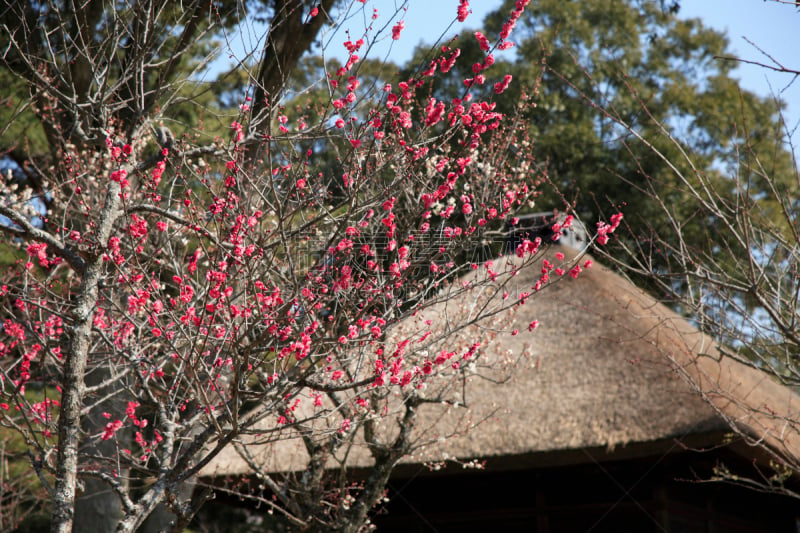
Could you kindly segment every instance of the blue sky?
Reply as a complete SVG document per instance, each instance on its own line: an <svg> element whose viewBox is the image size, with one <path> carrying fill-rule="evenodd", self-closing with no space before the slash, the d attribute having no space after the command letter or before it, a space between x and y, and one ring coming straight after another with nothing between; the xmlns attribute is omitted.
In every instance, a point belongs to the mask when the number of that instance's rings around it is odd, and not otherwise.
<svg viewBox="0 0 800 533"><path fill-rule="evenodd" d="M800 70L800 13L792 2L778 2L759 0L683 0L681 11L682 17L698 17L710 26L726 33L730 41L732 50L739 58L769 64L773 63L764 53L768 54L785 67ZM800 80L795 81L793 75L772 72L760 67L740 64L737 74L743 87L763 95L775 95L781 97L788 104L787 123L791 129L796 129L800 120Z"/></svg>
<svg viewBox="0 0 800 533"><path fill-rule="evenodd" d="M786 67L800 70L800 13L792 2L777 2L761 0L682 0L680 16L684 18L700 18L708 25L727 34L731 44L731 50L739 58L771 64L771 60L745 39L749 40ZM404 43L400 43L393 56L402 61L419 42L426 42L438 36L444 21L451 19L455 14L458 0L410 0L405 18L408 35ZM800 79L793 83L793 77L788 74L771 73L760 67L741 64L736 73L743 87L763 95L777 95L788 103L787 124L794 129L800 120ZM485 15L502 3L498 0L472 0L470 4L473 13L465 24L469 27L479 26Z"/></svg>
<svg viewBox="0 0 800 533"><path fill-rule="evenodd" d="M731 51L738 57L752 61L773 64L767 53L787 68L800 69L800 13L790 0L681 0L680 17L701 18L706 24L728 35ZM448 26L454 19L459 0L374 0L367 3L366 14L356 9L354 15L342 22L338 30L327 35L330 44L325 50L337 57L345 57L342 42L347 39L342 30L350 28L353 41L361 36L373 7L378 7L379 17L374 24L375 31L385 24L384 32L378 36L380 42L370 57L380 57L385 54L398 64L409 59L415 46L421 43L434 43L445 30L448 37L465 28L479 28L485 15L501 5L501 0L470 0L470 7L473 12L464 25L456 23L447 30ZM794 83L791 75L772 72L760 67L741 64L735 74L741 81L742 87L764 96L774 95L783 99L789 105L785 116L790 129L800 129L800 79ZM264 33L262 28L252 27L249 34L232 39L233 50L261 48L253 45ZM405 28L399 41L394 41L389 37L392 21L391 17L398 9L405 22ZM237 44L244 40L250 44Z"/></svg>
<svg viewBox="0 0 800 533"><path fill-rule="evenodd" d="M751 41L786 67L800 70L800 13L792 2L776 2L768 0L682 0L680 16L686 18L700 18L708 25L728 35L733 53L740 58L771 64L771 60L745 39ZM409 58L414 47L420 43L430 43L439 37L442 31L455 16L458 0L409 0L404 18L407 25L400 41L394 42L391 55L395 62L402 62ZM763 95L777 95L788 103L787 122L791 128L796 128L800 119L800 79L793 83L793 77L788 74L772 73L763 68L741 64L736 73L743 87ZM471 0L470 5L473 12L464 24L469 28L478 27L486 14L501 4L500 0ZM403 2L387 0L379 0L373 3L388 15ZM454 25L449 34L459 31L459 27Z"/></svg>

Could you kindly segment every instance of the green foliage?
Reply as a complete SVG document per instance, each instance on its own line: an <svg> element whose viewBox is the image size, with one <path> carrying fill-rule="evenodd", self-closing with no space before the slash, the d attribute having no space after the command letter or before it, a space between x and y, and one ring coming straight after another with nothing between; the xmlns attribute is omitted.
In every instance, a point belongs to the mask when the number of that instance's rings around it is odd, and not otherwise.
<svg viewBox="0 0 800 533"><path fill-rule="evenodd" d="M13 429L5 414L18 409L30 409L31 405L42 405L43 399L56 397L57 392L53 389L38 389L28 388L20 405L11 404L7 410L4 403L0 408L0 529L31 533L49 530L49 514L47 507L48 496L40 478L36 475L31 467L34 456L31 452L30 439L37 440L45 437L39 432L34 433L31 427ZM58 408L51 405L48 416L54 420L58 415ZM42 469L42 475L52 487L53 478ZM3 395L2 400L8 399Z"/></svg>
<svg viewBox="0 0 800 533"><path fill-rule="evenodd" d="M30 97L27 93L26 85L15 76L5 69L0 69L0 83L4 89L4 93L0 100L0 125L3 129L0 138L4 141L0 146L1 154L13 151L40 153L46 149L46 141L44 132L31 107Z"/></svg>
<svg viewBox="0 0 800 533"><path fill-rule="evenodd" d="M215 17L201 16L189 9L198 9L196 5L167 4L161 8L156 27L146 27L147 9L136 3L120 4L110 11L103 1L93 0L77 11L70 2L20 2L2 12L0 23L14 31L0 36L0 45L5 52L0 73L0 82L8 89L3 108L0 112L0 123L5 129L0 137L0 154L16 148L36 162L47 152L61 148L53 144L60 132L67 132L69 139L76 143L81 136L73 137L72 129L82 128L84 137L95 133L94 128L114 127L126 133L153 108L170 109L163 119L182 126L181 131L196 128L202 117L201 109L215 109L214 102L221 88L217 84L183 83L176 80L192 79L207 68L206 59L220 43L214 38L238 24L241 13L238 2L217 2L215 8ZM91 102L114 100L114 116L104 117L106 124L95 124L81 116L68 116L57 111L64 103L45 99L41 93L29 93L30 82L41 78L61 90L65 98L73 98L86 105L88 117ZM94 42L98 58L104 54L104 47L115 46L114 61L95 65L92 57L85 57L75 50L75 45L88 39ZM64 33L57 36L29 32L32 27L44 28L54 25L63 27ZM272 9L270 0L249 3L250 9L263 15ZM130 79L131 70L141 66L140 77ZM30 57L41 57L42 65L30 61ZM19 109L24 113L18 117L13 116ZM50 60L49 70L41 66ZM141 56L145 48L150 52Z"/></svg>
<svg viewBox="0 0 800 533"><path fill-rule="evenodd" d="M512 35L518 46L506 52L491 50L497 62L484 72L487 82L476 91L491 96L494 83L510 72L514 79L508 90L493 97L500 111L512 113L523 94L531 94L537 106L527 106L524 118L528 123L535 160L546 167L552 187L537 199L536 210L563 209L566 202L590 226L621 208L625 212L629 238L620 241L629 247L645 244L653 228L666 228L674 221L681 221L683 236L693 244L713 242L724 248L736 246L711 218L695 217L699 205L684 190L674 170L690 178L700 172L710 177L716 193L728 199L747 182L751 199L772 196L763 194L768 186L756 161L770 161L769 174L789 196L795 193L792 158L782 144L781 104L741 89L732 72L733 64L715 58L726 55L728 38L698 21L678 19L675 10L650 1L606 0L595 2L543 0L529 4ZM448 80L435 85L435 96L446 99L460 97L466 92L461 80L475 76L469 67L486 58L472 32L465 32L450 46L461 49L462 58ZM515 3L510 0L486 19L482 32L491 40L495 40ZM429 61L421 47L406 69L408 73ZM780 206L765 199L759 215L777 214ZM677 166L672 170L652 150L653 146ZM666 268L671 257L662 254L654 268ZM659 198L669 207L666 211L653 198ZM642 143L628 128L647 141ZM680 153L690 153L692 163Z"/></svg>

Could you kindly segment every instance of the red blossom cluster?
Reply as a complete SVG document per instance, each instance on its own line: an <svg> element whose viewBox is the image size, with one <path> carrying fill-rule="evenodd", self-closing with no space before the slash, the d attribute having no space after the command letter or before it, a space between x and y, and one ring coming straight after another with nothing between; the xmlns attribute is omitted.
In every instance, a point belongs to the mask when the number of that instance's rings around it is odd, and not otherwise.
<svg viewBox="0 0 800 533"><path fill-rule="evenodd" d="M619 226L623 218L623 213L618 213L611 216L611 223L597 222L597 240L598 244L604 245L608 243L609 237Z"/></svg>
<svg viewBox="0 0 800 533"><path fill-rule="evenodd" d="M15 388L4 388L1 417L25 416L48 436L54 434L53 401L31 402L23 394L32 381L46 388L74 387L75 380L64 379L80 348L86 375L95 381L83 391L81 413L104 411L102 423L81 435L85 442L104 447L102 461L141 474L210 462L224 444L257 434L270 444L298 434L331 454L375 420L396 416L421 398L432 403L452 401L452 384L466 379L483 356L488 340L449 341L429 319L419 332L405 335L401 328L430 307L481 288L506 295L498 309L487 309L486 316L522 305L555 276L577 276L592 265L543 261L537 283L513 291L505 286L551 242L524 238L513 251L517 259L500 258L492 236L501 233L507 219L527 208L542 181L527 150L511 151L508 146L526 141L523 129L469 87L485 83L485 72L496 63L489 37L474 33L486 57L474 65L463 96L442 99L431 91L435 77L453 70L461 51L444 46L418 75L388 83L375 95L354 67L366 39L346 40L347 63L325 74L326 97L318 109L268 108L266 123L247 112L259 102L243 97L239 115L206 146L188 134L172 144L153 142L149 120L123 130L108 125L106 141L99 148L65 147L67 169L45 229L24 235L26 260L9 275L0 293L6 313L0 339L0 359ZM495 47L511 47L507 38L527 3L519 0ZM597 243L605 244L621 221L621 213L597 228ZM553 226L554 240L574 222L569 215ZM494 94L505 92L513 78L506 73L494 86ZM460 0L457 19L466 20L470 3ZM402 20L392 27L392 39L399 39L405 25ZM38 443L44 455L54 452L56 443ZM479 314L463 320L477 324L484 316ZM89 475L98 472L93 462L85 467ZM319 16L315 6L307 17Z"/></svg>
<svg viewBox="0 0 800 533"><path fill-rule="evenodd" d="M459 5L457 11L457 20L460 22L464 22L468 16L471 12L469 8L469 0L460 0Z"/></svg>
<svg viewBox="0 0 800 533"><path fill-rule="evenodd" d="M401 32L405 27L405 22L402 20L392 27L392 39L397 40L399 40Z"/></svg>

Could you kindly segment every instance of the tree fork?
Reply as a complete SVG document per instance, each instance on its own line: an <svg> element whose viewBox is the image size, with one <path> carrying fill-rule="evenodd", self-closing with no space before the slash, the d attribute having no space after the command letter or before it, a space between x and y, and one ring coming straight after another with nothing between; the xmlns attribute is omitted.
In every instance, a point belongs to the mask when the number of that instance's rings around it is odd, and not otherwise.
<svg viewBox="0 0 800 533"><path fill-rule="evenodd" d="M51 533L70 533L73 528L76 491L79 467L78 452L80 444L81 410L85 391L84 373L86 369L94 311L103 264L102 253L98 253L86 266L81 282L75 307L72 313L73 325L65 356L62 384L61 405L58 421L59 444L56 461L56 475L51 524ZM111 181L109 185L98 229L98 243L107 243L116 220L120 214L121 194L121 184Z"/></svg>

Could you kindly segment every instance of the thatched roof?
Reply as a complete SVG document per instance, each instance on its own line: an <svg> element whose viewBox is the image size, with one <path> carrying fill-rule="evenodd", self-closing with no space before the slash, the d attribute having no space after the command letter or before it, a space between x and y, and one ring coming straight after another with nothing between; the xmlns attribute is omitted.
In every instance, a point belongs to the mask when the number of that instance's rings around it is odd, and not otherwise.
<svg viewBox="0 0 800 533"><path fill-rule="evenodd" d="M727 429L723 416L736 420L745 432L767 441L790 457L800 458L800 439L795 428L785 423L790 413L800 413L800 398L745 365L719 357L711 339L615 273L596 262L576 279L565 276L530 298L526 305L498 317L505 329L482 347L489 363L511 358L515 363L512 379L501 384L474 377L466 390L469 407L422 406L417 428L432 444L405 461L420 462L456 457L464 459L522 455L534 453L601 447L611 448ZM275 471L304 470L306 455L299 440L288 440L269 446L239 446L253 461ZM441 321L472 303L468 294L461 299L431 308L401 327L407 334L431 318ZM250 469L234 449L229 449L202 471L204 475L246 474ZM491 338L485 323L457 332L457 340L468 346L476 337ZM515 286L531 288L541 274L538 265L525 268L513 281ZM369 466L367 450L351 450L347 461L352 466ZM529 332L529 323L537 319L541 326ZM576 254L571 249L560 247L558 251ZM693 380L700 392L688 383ZM507 333L516 328L518 335Z"/></svg>

